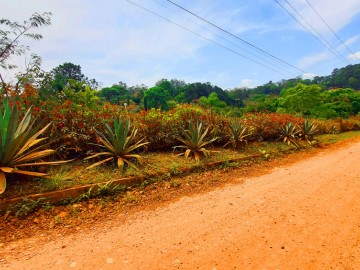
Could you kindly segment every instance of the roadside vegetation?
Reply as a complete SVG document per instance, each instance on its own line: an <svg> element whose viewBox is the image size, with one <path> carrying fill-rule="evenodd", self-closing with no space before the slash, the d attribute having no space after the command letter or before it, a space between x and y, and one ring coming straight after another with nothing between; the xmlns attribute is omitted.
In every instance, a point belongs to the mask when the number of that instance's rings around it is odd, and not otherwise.
<svg viewBox="0 0 360 270"><path fill-rule="evenodd" d="M287 151L296 151L320 145L328 140L336 140L335 134L360 130L360 65L354 65L335 70L329 77L315 77L312 81L296 78L275 83L271 82L253 89L222 89L209 83L188 83L175 79L161 79L151 88L144 85L128 86L121 81L109 87L103 87L94 79L90 79L83 74L79 65L64 63L49 72L41 71L41 58L33 55L25 71L17 73L13 81L5 82L2 75L6 70L17 68L10 62L12 55L23 55L27 49L20 44L22 36L39 40L41 36L30 31L37 28L50 25L51 13L33 14L28 22L21 24L1 19L0 26L5 30L0 32L0 65L1 90L0 97L0 199L62 189L79 185L98 183L99 194L111 194L117 190L124 191L123 187L110 186L111 180L132 176L142 176L147 181L160 176L169 178L184 173L184 168L201 170L208 163L222 161L222 166L241 166L241 164L227 161L254 155L267 159Z"/></svg>

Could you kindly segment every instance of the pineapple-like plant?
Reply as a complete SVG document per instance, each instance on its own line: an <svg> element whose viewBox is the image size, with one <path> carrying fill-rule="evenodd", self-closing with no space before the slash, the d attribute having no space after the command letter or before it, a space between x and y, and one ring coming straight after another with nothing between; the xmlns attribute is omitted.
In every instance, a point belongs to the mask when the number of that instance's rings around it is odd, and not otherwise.
<svg viewBox="0 0 360 270"><path fill-rule="evenodd" d="M314 135L316 134L317 130L317 124L316 126L313 122L312 124L308 119L305 119L303 124L302 127L302 134L301 134L304 139L310 144L314 144Z"/></svg>
<svg viewBox="0 0 360 270"><path fill-rule="evenodd" d="M225 145L225 146L230 144L233 148L237 149L241 148L245 145L247 145L247 142L246 137L250 136L251 132L247 126L242 124L239 122L233 121L228 128L228 136L229 140Z"/></svg>
<svg viewBox="0 0 360 270"><path fill-rule="evenodd" d="M95 129L95 131L101 141L102 145L98 144L93 144L101 147L107 150L106 151L94 154L84 159L91 159L97 157L104 156L106 158L87 167L89 169L102 164L109 161L116 161L117 166L120 172L122 172L126 164L138 170L137 166L129 160L133 159L137 160L141 165L142 159L140 155L132 153L137 149L149 143L147 142L143 142L143 139L136 141L136 136L139 129L135 128L131 129L131 125L130 120L124 120L120 118L118 119L114 118L113 122L114 126L114 132L108 124L105 124L105 134Z"/></svg>
<svg viewBox="0 0 360 270"><path fill-rule="evenodd" d="M190 121L188 130L182 129L182 133L183 137L176 138L184 144L176 147L175 145L174 149L178 148L182 148L186 149L184 152L177 155L183 155L187 158L192 154L197 162L200 160L200 152L206 157L212 152L204 147L218 139L216 137L210 138L206 138L209 131L209 126L204 130L201 122L197 122L194 126Z"/></svg>
<svg viewBox="0 0 360 270"><path fill-rule="evenodd" d="M293 123L289 122L284 126L280 128L280 133L279 135L283 142L289 145L293 145L296 147L298 147L297 141L297 137L300 131L298 129Z"/></svg>
<svg viewBox="0 0 360 270"><path fill-rule="evenodd" d="M4 192L6 188L6 176L9 174L14 173L40 177L48 176L48 174L26 170L23 168L36 166L59 165L67 161L55 161L51 162L41 161L37 161L54 153L56 150L48 149L42 149L45 147L43 143L46 138L39 138L40 135L44 133L51 123L42 128L38 125L34 126L34 122L31 122L31 108L28 109L21 121L19 111L15 105L11 110L8 98L4 103L4 112L0 111L0 194Z"/></svg>

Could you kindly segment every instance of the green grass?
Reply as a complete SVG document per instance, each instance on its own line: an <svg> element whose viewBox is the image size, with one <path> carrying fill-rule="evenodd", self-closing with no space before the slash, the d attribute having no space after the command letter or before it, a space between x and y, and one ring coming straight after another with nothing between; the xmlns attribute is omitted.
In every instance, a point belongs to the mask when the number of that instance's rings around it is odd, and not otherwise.
<svg viewBox="0 0 360 270"><path fill-rule="evenodd" d="M327 144L331 144L346 140L354 138L360 136L360 131L348 131L350 132L346 132L338 134L328 134L320 135L316 137L319 141L321 143Z"/></svg>

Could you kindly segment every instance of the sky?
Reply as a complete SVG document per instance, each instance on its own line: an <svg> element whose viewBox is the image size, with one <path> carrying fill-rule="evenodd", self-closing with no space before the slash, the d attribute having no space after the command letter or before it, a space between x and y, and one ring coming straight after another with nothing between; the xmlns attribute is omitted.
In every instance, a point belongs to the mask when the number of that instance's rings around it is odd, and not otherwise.
<svg viewBox="0 0 360 270"><path fill-rule="evenodd" d="M31 52L40 55L43 61L42 67L46 72L68 61L81 66L83 74L100 82L105 87L123 81L129 86L144 84L150 87L162 78L183 80L188 83L197 82L209 82L224 89L231 89L237 87L254 87L271 81L276 82L298 76L308 77L330 75L333 69L360 63L360 0L221 0L173 0L173 2L214 24L217 28L173 4L165 0L124 0L25 0L1 0L0 18L21 22L27 19L34 13L52 12L52 25L34 30L44 36L43 40L35 41L22 37L20 43L29 45ZM29 55L11 59L21 67L29 57ZM7 81L12 79L12 73L5 73ZM309 28L305 30L293 17Z"/></svg>

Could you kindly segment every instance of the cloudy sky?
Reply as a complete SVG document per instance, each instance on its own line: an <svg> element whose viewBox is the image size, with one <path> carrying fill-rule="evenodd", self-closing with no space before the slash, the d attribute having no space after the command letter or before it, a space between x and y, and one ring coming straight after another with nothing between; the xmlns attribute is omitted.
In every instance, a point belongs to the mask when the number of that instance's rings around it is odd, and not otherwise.
<svg viewBox="0 0 360 270"><path fill-rule="evenodd" d="M360 63L360 0L221 0L173 0L173 2L216 25L232 34L225 33L165 0L126 0L51 0L1 0L0 17L21 22L27 19L35 12L53 12L52 25L38 30L45 38L40 41L30 41L24 38L20 42L30 45L32 52L41 56L43 60L43 69L47 71L65 62L71 62L81 66L84 74L101 82L106 86L122 81L129 85L144 84L151 87L161 78L185 80L187 82L208 82L226 89L241 86L251 87L271 81L277 81L305 74L329 75L333 69ZM12 60L20 64L25 61L24 57ZM304 29L288 12L309 29ZM7 77L10 81L11 73Z"/></svg>

